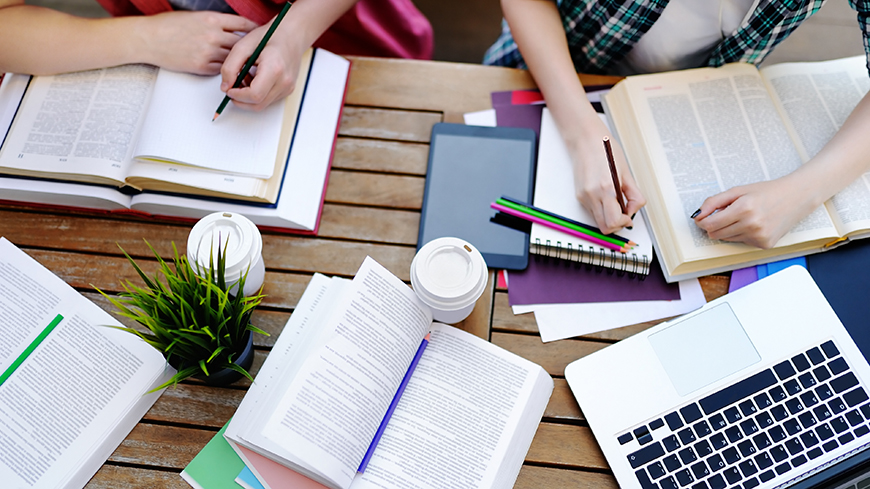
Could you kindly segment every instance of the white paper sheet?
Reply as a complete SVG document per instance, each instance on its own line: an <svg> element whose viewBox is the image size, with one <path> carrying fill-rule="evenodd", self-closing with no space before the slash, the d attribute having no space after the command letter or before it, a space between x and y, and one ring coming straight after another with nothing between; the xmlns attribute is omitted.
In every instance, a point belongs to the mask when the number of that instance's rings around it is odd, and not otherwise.
<svg viewBox="0 0 870 489"><path fill-rule="evenodd" d="M513 314L534 313L543 343L602 331L653 320L665 318L687 313L702 306L707 302L697 278L679 282L681 299L670 301L634 301L603 303L549 304L513 306Z"/></svg>

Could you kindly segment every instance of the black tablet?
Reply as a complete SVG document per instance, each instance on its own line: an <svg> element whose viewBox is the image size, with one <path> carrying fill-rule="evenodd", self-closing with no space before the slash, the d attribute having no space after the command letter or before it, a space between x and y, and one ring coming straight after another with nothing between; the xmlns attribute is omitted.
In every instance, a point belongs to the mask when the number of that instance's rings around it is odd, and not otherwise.
<svg viewBox="0 0 870 489"><path fill-rule="evenodd" d="M535 133L531 130L518 128L468 126L459 124L439 123L433 125L426 182L418 240L418 249L433 239L448 236L461 238L475 245L483 255L489 268L520 270L528 265L529 235L489 221L496 212L489 205L503 195L527 202L532 199L536 149Z"/></svg>

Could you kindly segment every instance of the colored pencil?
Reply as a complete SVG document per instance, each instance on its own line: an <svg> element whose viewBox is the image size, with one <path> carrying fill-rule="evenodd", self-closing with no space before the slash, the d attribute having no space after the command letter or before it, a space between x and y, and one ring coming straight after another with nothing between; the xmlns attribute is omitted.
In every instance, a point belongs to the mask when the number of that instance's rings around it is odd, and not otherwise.
<svg viewBox="0 0 870 489"><path fill-rule="evenodd" d="M598 245L618 252L626 253L628 249L612 243L589 235L584 233L532 215L502 205L494 202L490 204L492 208L511 215L536 223L540 224Z"/></svg>
<svg viewBox="0 0 870 489"><path fill-rule="evenodd" d="M261 52L280 23L288 11L292 4L288 1L273 21L269 28L252 54L239 73L232 88L236 88L240 87L243 81L256 61ZM227 94L217 109L213 118L213 121L217 119L231 99Z"/></svg>
<svg viewBox="0 0 870 489"><path fill-rule="evenodd" d="M635 247L637 244L630 240L614 234L604 235L599 229L559 215L503 196L495 202L514 209L555 223L612 243L624 247Z"/></svg>

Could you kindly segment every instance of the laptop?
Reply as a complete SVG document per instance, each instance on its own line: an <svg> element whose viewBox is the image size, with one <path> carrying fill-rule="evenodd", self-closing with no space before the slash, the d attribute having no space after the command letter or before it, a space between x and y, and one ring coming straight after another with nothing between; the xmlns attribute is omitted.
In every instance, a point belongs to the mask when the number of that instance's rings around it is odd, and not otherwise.
<svg viewBox="0 0 870 489"><path fill-rule="evenodd" d="M657 326L569 364L564 374L621 488L665 489L680 488L703 489L792 487L797 488L860 488L870 466L870 386L870 366L805 268L791 267L714 301L692 313Z"/></svg>

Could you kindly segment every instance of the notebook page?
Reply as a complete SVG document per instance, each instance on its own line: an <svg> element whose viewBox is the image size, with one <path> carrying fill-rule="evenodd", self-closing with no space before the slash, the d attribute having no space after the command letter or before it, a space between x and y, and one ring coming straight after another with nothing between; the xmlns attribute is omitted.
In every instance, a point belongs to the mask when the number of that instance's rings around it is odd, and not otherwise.
<svg viewBox="0 0 870 489"><path fill-rule="evenodd" d="M244 111L230 104L216 121L211 120L225 94L220 91L220 76L206 77L161 70L158 75L149 109L133 154L141 158L165 160L258 178L269 178L273 174L283 115L283 103L274 103L260 112Z"/></svg>

